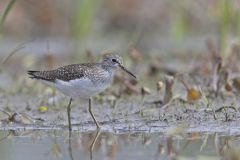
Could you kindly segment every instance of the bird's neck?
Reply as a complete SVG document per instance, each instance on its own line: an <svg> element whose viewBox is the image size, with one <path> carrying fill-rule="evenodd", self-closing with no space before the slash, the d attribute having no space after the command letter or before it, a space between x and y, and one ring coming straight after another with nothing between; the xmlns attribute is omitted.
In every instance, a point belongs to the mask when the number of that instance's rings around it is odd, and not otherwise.
<svg viewBox="0 0 240 160"><path fill-rule="evenodd" d="M115 73L116 68L109 66L109 64L105 63L101 63L101 68L108 72L109 72L109 73L111 76L112 78L114 75L114 71Z"/></svg>

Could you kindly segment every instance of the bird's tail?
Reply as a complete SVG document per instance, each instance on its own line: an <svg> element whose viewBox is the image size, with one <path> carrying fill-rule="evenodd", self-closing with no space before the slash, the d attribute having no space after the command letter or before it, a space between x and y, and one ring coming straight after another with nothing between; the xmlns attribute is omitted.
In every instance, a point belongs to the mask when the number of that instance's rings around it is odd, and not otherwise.
<svg viewBox="0 0 240 160"><path fill-rule="evenodd" d="M36 74L40 72L41 71L36 71L30 70L28 71L27 72L30 77L28 78L35 79L39 79L40 77Z"/></svg>
<svg viewBox="0 0 240 160"><path fill-rule="evenodd" d="M30 77L28 78L34 79L38 79L48 81L54 81L54 79L49 78L49 71L36 71L31 70L27 71L28 75L30 75Z"/></svg>

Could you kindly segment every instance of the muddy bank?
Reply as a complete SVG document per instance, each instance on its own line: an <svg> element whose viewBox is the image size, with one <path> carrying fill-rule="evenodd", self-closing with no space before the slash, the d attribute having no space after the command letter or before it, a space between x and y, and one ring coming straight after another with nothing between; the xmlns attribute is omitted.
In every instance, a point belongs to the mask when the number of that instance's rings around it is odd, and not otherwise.
<svg viewBox="0 0 240 160"><path fill-rule="evenodd" d="M184 132L190 133L195 132L222 133L230 135L234 135L240 133L239 122L239 108L234 108L234 106L229 106L220 101L211 107L204 106L203 102L195 103L196 104L187 103L177 100L166 108L162 108L160 105L152 104L146 101L154 101L154 97L148 97L153 100L142 101L136 98L133 102L133 99L121 100L118 101L115 106L112 106L110 102L104 102L102 103L95 99L93 112L101 125L103 131L122 134L120 133L166 133L174 129L180 129ZM24 98L15 97L15 103L9 103L8 110L1 111L1 130L67 130L67 118L66 107L62 105L67 102L67 98L60 94L59 103L46 105L47 110L43 112L40 111L37 102L36 104L37 98L28 105L19 103L16 103L20 100L23 100ZM87 104L80 105L78 101L74 101L72 109L72 115L71 115L74 131L86 132L95 130L95 126L87 110ZM36 107L29 108L29 105L33 106L36 105ZM4 105L6 101L2 100ZM223 102L231 101L230 100L225 101Z"/></svg>

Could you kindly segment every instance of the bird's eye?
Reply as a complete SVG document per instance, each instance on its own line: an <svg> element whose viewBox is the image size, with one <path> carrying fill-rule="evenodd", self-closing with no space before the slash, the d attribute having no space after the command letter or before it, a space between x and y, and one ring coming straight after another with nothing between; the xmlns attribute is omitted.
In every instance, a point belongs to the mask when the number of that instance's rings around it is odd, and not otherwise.
<svg viewBox="0 0 240 160"><path fill-rule="evenodd" d="M112 59L112 62L116 63L118 61L116 59Z"/></svg>

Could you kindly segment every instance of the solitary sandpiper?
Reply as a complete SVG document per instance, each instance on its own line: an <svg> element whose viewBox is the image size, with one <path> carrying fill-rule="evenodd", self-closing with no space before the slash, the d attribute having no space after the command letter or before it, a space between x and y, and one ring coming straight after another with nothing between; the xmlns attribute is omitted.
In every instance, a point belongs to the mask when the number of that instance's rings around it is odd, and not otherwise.
<svg viewBox="0 0 240 160"><path fill-rule="evenodd" d="M73 99L88 99L89 105L88 110L91 116L95 123L98 130L100 129L100 126L92 112L92 107L91 100L92 102L92 97L104 91L111 83L113 79L114 74L117 68L120 68L135 78L137 77L133 74L123 66L123 62L121 57L117 55L113 54L105 54L102 61L99 63L93 63L73 64L61 67L54 70L42 71L31 71L33 70L28 71L30 78L39 80L41 82L57 89L66 95L70 97L70 100L67 109L69 131L73 130L72 129L70 114L71 110L71 103Z"/></svg>

